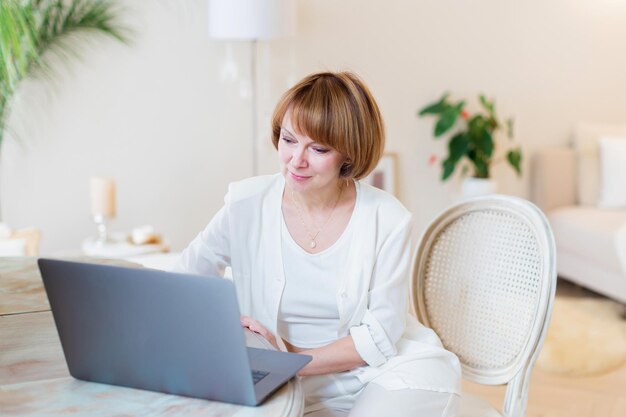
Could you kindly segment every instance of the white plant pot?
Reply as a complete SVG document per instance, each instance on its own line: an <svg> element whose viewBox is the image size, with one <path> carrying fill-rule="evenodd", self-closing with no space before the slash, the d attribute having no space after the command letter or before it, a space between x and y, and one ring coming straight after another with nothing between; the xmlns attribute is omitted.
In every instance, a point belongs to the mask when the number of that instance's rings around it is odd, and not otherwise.
<svg viewBox="0 0 626 417"><path fill-rule="evenodd" d="M466 199L486 195L493 194L497 193L497 183L494 179L486 178L488 179L482 178L469 177L464 179L461 187L462 197Z"/></svg>

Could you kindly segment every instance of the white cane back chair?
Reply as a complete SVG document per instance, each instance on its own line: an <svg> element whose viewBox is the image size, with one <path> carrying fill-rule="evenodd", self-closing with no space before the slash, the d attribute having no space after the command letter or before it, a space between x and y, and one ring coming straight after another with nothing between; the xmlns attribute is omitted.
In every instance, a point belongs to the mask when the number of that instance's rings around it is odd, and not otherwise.
<svg viewBox="0 0 626 417"><path fill-rule="evenodd" d="M546 218L539 209L527 201L516 197L494 195L465 201L446 210L435 219L425 232L416 253L412 277L412 303L419 320L438 334L446 348L459 356L464 379L487 385L507 385L502 415L476 397L466 394L462 398L460 416L492 416L521 417L525 415L531 370L541 348L551 313L556 283L556 266L554 238Z"/></svg>

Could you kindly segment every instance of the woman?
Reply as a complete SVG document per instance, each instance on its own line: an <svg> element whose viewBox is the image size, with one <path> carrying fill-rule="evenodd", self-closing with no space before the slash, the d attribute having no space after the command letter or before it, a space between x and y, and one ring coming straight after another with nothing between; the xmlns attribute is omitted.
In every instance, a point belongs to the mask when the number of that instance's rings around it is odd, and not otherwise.
<svg viewBox="0 0 626 417"><path fill-rule="evenodd" d="M367 87L352 73L325 73L311 74L286 92L275 109L272 122L272 141L278 152L281 170L280 174L252 178L230 185L224 206L184 252L176 270L208 275L223 275L226 267L231 267L242 315L242 325L262 335L276 347L310 355L314 358L301 372L307 416L454 416L458 407L460 370L457 358L443 348L434 332L420 325L408 312L411 214L394 197L358 181L376 166L384 147L384 127L378 107Z"/></svg>

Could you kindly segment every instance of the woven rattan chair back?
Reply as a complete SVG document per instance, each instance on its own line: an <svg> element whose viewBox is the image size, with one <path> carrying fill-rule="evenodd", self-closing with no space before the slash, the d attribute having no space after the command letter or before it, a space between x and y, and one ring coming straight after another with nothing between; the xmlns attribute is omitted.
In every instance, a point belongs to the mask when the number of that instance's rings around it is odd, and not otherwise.
<svg viewBox="0 0 626 417"><path fill-rule="evenodd" d="M413 272L413 306L420 321L437 332L446 348L456 354L460 358L464 378L481 384L494 385L509 384L503 412L508 416L522 416L525 412L528 383L531 369L542 344L552 308L556 283L556 267L554 239L547 220L541 211L529 202L515 197L495 195L468 200L448 209L436 218L426 231L417 250Z"/></svg>

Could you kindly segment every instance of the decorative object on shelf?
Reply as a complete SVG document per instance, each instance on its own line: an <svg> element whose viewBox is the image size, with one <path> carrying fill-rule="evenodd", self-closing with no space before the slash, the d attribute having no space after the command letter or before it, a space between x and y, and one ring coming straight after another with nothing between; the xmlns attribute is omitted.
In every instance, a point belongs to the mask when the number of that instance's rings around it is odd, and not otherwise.
<svg viewBox="0 0 626 417"><path fill-rule="evenodd" d="M393 195L396 195L396 182L397 174L396 170L397 162L397 155L394 153L389 153L385 152L381 158L376 167L363 181L369 184L388 192Z"/></svg>
<svg viewBox="0 0 626 417"><path fill-rule="evenodd" d="M114 218L116 214L116 189L114 179L109 177L91 177L90 182L91 212L93 219L97 226L98 236L94 243L103 247L109 240L107 229L107 221Z"/></svg>
<svg viewBox="0 0 626 417"><path fill-rule="evenodd" d="M156 232L153 226L149 225L144 225L132 229L130 238L130 242L135 245L158 244L162 244L162 239L161 235Z"/></svg>
<svg viewBox="0 0 626 417"><path fill-rule="evenodd" d="M482 110L472 114L465 109L466 101L453 102L449 100L447 92L437 102L429 104L419 111L419 116L433 116L437 118L434 129L434 137L437 139L454 129L448 143L448 157L442 161L442 180L446 181L453 173L460 162L470 162L463 167L464 174L472 168L471 178L490 179L490 167L501 159L505 158L518 175L521 175L521 166L522 156L520 147L514 148L510 147L503 157L495 157L496 143L495 133L503 127L495 114L494 102L489 100L483 95L478 95ZM513 136L513 126L512 119L508 118L506 122L506 130L508 138L512 140ZM433 155L428 162L433 163Z"/></svg>
<svg viewBox="0 0 626 417"><path fill-rule="evenodd" d="M83 241L81 249L85 255L102 258L123 258L148 254L169 252L169 245L165 242L160 234L156 232L154 227L150 225L144 225L132 229L131 233L121 232L111 232L108 227L107 222L116 217L116 186L114 178L100 176L90 177L90 189L91 213L97 228L97 236L88 238Z"/></svg>
<svg viewBox="0 0 626 417"><path fill-rule="evenodd" d="M82 251L85 255L101 258L110 258L114 259L121 258L125 258L150 254L167 253L170 249L168 243L163 240L160 234L155 233L153 226L143 226L134 229L130 234L123 232L110 232L107 237L105 244L101 244L97 238L91 237L84 240L81 247ZM149 228L153 233L147 233Z"/></svg>
<svg viewBox="0 0 626 417"><path fill-rule="evenodd" d="M217 39L228 40L251 41L250 50L250 94L252 125L251 129L252 133L252 171L254 175L258 175L257 112L257 44L258 40L265 40L283 37L292 36L295 32L296 10L295 0L209 0L209 37ZM229 62L229 73L237 73L236 64Z"/></svg>

